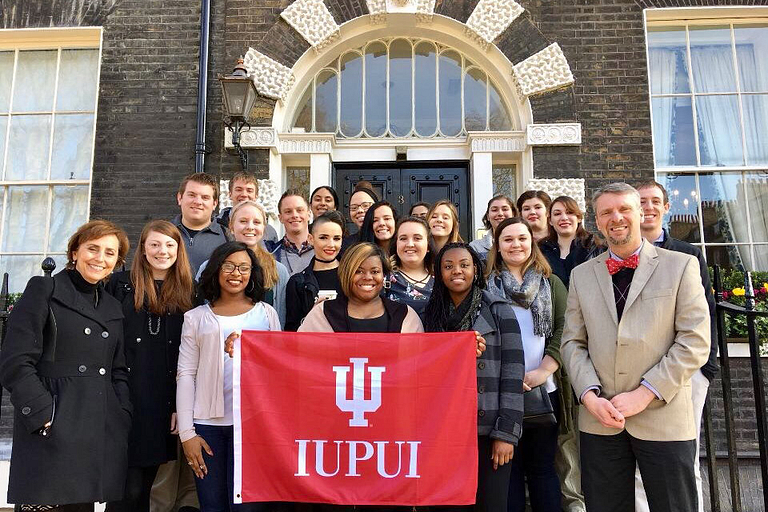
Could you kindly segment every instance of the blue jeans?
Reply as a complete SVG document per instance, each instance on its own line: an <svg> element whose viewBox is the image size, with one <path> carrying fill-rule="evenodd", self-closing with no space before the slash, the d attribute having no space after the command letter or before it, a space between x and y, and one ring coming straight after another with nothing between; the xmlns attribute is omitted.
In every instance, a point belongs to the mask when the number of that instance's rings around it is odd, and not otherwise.
<svg viewBox="0 0 768 512"><path fill-rule="evenodd" d="M561 493L560 482L555 469L554 462L557 446L557 441L559 426L555 424L550 426L534 428L525 428L513 456L507 508L508 512L525 512L525 485L527 480L528 491L533 512L561 512ZM556 417L559 417L559 399L557 390L549 394Z"/></svg>
<svg viewBox="0 0 768 512"><path fill-rule="evenodd" d="M210 457L203 449L203 456L208 472L203 479L195 478L196 485L201 512L258 512L268 510L266 503L247 503L235 505L233 501L234 456L233 435L233 426L216 426L195 424L196 433L204 439L211 449L214 455Z"/></svg>

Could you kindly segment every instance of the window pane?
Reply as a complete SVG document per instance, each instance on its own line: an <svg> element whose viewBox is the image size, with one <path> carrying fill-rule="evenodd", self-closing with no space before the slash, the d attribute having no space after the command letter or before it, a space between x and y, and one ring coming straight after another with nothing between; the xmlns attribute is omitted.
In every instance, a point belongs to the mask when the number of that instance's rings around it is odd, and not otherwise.
<svg viewBox="0 0 768 512"><path fill-rule="evenodd" d="M299 107L296 112L297 112L293 122L292 127L303 128L305 132L312 132L312 97L313 87L311 83L305 91L303 96L299 103Z"/></svg>
<svg viewBox="0 0 768 512"><path fill-rule="evenodd" d="M10 133L5 180L38 180L47 178L48 152L49 150L51 115L24 115L22 116L12 116L10 123Z"/></svg>
<svg viewBox="0 0 768 512"><path fill-rule="evenodd" d="M8 188L7 204L4 222L4 232L3 251L14 252L30 252L43 251L45 247L45 229L48 205L48 186L13 186Z"/></svg>
<svg viewBox="0 0 768 512"><path fill-rule="evenodd" d="M18 58L13 104L13 110L17 112L42 111L50 111L53 105L54 87L57 54L57 50L48 50L44 51L20 51Z"/></svg>
<svg viewBox="0 0 768 512"><path fill-rule="evenodd" d="M415 79L415 129L420 136L429 136L435 133L437 126L436 103L436 53L435 46L430 43L422 42L415 47L414 67Z"/></svg>
<svg viewBox="0 0 768 512"><path fill-rule="evenodd" d="M31 277L38 275L43 275L41 264L45 256L41 255L27 256L5 255L0 257L0 280L2 277L2 273L6 271L9 275L9 293L20 293L24 291L27 283Z"/></svg>
<svg viewBox="0 0 768 512"><path fill-rule="evenodd" d="M342 135L351 137L356 136L362 131L362 84L363 78L362 57L355 52L350 52L341 57L340 61L341 97L341 124L340 128Z"/></svg>
<svg viewBox="0 0 768 512"><path fill-rule="evenodd" d="M91 158L93 147L93 114L65 114L56 116L54 130L53 152L51 162L51 179L86 179L90 178Z"/></svg>
<svg viewBox="0 0 768 512"><path fill-rule="evenodd" d="M651 93L656 94L681 93L690 92L686 48L685 27L665 27L661 28L648 28L648 39L650 79Z"/></svg>
<svg viewBox="0 0 768 512"><path fill-rule="evenodd" d="M733 245L729 246L706 246L706 254L708 266L718 265L725 269L753 270L749 250L749 246L738 246Z"/></svg>
<svg viewBox="0 0 768 512"><path fill-rule="evenodd" d="M656 162L657 167L668 167L678 165L696 165L696 156L691 103L690 97L672 97L656 98L652 99L653 119L653 139Z"/></svg>
<svg viewBox="0 0 768 512"><path fill-rule="evenodd" d="M748 233L747 218L741 173L714 173L712 174L701 174L699 180L702 205L702 211L705 242L733 243L748 242Z"/></svg>
<svg viewBox="0 0 768 512"><path fill-rule="evenodd" d="M62 50L57 97L57 110L78 110L91 111L95 110L97 87L98 65L98 50L91 49Z"/></svg>
<svg viewBox="0 0 768 512"><path fill-rule="evenodd" d="M516 167L514 164L507 164L503 165L493 165L492 169L493 195L504 194L511 198L515 198L517 197L515 185Z"/></svg>
<svg viewBox="0 0 768 512"><path fill-rule="evenodd" d="M471 131L486 130L486 90L487 90L485 73L477 68L470 68L465 75L464 80L464 121L466 130Z"/></svg>
<svg viewBox="0 0 768 512"><path fill-rule="evenodd" d="M670 211L665 220L666 226L669 230L672 237L692 243L700 242L698 203L696 197L696 191L695 176L690 174L680 175L658 173L658 181L663 184L668 191L670 203Z"/></svg>
<svg viewBox="0 0 768 512"><path fill-rule="evenodd" d="M462 111L461 96L461 76L462 68L460 55L452 50L441 54L439 60L439 97L440 119L440 131L447 136L457 136L461 131L461 115Z"/></svg>
<svg viewBox="0 0 768 512"><path fill-rule="evenodd" d="M722 96L696 96L696 110L698 119L700 159L701 165L729 166L743 165L743 155L737 95Z"/></svg>
<svg viewBox="0 0 768 512"><path fill-rule="evenodd" d="M386 71L387 61L386 46L382 43L373 43L367 47L365 54L365 120L366 132L373 137L384 135L386 129Z"/></svg>
<svg viewBox="0 0 768 512"><path fill-rule="evenodd" d="M411 130L412 119L412 44L406 40L399 39L390 44L390 79L389 83L390 113L390 132L395 136L401 137L409 134Z"/></svg>
<svg viewBox="0 0 768 512"><path fill-rule="evenodd" d="M768 242L768 172L754 172L750 173L745 173L746 195L746 201L749 206L753 242ZM767 265L764 269L768 269Z"/></svg>
<svg viewBox="0 0 768 512"><path fill-rule="evenodd" d="M324 70L317 75L316 98L315 131L319 132L336 132L337 128L337 75L330 71Z"/></svg>
<svg viewBox="0 0 768 512"><path fill-rule="evenodd" d="M491 83L489 94L489 129L495 131L505 131L513 129L510 116L506 108L496 87Z"/></svg>
<svg viewBox="0 0 768 512"><path fill-rule="evenodd" d="M747 165L753 165L768 164L768 94L764 95L742 95L742 101L747 151Z"/></svg>
<svg viewBox="0 0 768 512"><path fill-rule="evenodd" d="M5 147L6 133L8 121L8 116L0 116L0 179L3 175L3 168L5 153Z"/></svg>
<svg viewBox="0 0 768 512"><path fill-rule="evenodd" d="M68 239L77 228L87 220L88 198L88 186L58 186L53 189L53 198L48 251L57 252L66 251Z"/></svg>
<svg viewBox="0 0 768 512"><path fill-rule="evenodd" d="M768 39L768 26L744 25L734 25L734 32L741 90L749 92L768 92L768 64L765 57L765 43Z"/></svg>
<svg viewBox="0 0 768 512"><path fill-rule="evenodd" d="M768 245L754 245L754 251L755 259L754 270L764 271L764 269L768 268ZM763 283L754 283L757 284L756 288L759 288Z"/></svg>
<svg viewBox="0 0 768 512"><path fill-rule="evenodd" d="M8 112L10 104L10 96L12 83L13 71L14 52L0 52L0 112Z"/></svg>
<svg viewBox="0 0 768 512"><path fill-rule="evenodd" d="M696 93L709 92L736 92L737 88L735 78L730 28L726 26L720 27L691 27L689 29L689 36L691 48L691 59L694 85Z"/></svg>
<svg viewBox="0 0 768 512"><path fill-rule="evenodd" d="M305 167L287 167L286 170L287 185L289 189L297 189L302 193L302 197L309 197L310 170Z"/></svg>

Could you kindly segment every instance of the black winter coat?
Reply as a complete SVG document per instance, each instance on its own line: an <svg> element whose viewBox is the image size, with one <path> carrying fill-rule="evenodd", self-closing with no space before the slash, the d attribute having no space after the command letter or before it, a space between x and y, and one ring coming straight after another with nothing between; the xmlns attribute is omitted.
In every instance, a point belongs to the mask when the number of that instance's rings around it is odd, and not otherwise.
<svg viewBox="0 0 768 512"><path fill-rule="evenodd" d="M134 307L134 291L129 271L114 273L106 289L122 303L126 361L129 371L130 396L133 407L133 423L129 440L129 466L145 467L159 465L176 458L177 436L170 434L170 418L175 409L176 378L183 314L172 314L161 316L151 315L144 309L136 311ZM152 331L157 334L150 334L150 320Z"/></svg>
<svg viewBox="0 0 768 512"><path fill-rule="evenodd" d="M0 381L9 391L15 409L13 442L8 493L8 501L12 503L54 505L117 500L122 499L127 467L127 442L131 421L127 369L123 352L122 312L118 301L98 287L98 306L78 291L66 270L51 278L33 277L10 315L7 334L0 355ZM44 437L37 432L52 418L50 436Z"/></svg>
<svg viewBox="0 0 768 512"><path fill-rule="evenodd" d="M539 241L539 247L542 252L550 264L553 272L563 283L566 289L569 289L570 275L572 270L577 266L595 257L605 251L606 247L596 243L594 235L591 235L583 242L577 239L572 240L571 249L568 256L564 260L560 258L560 250L558 242L547 239Z"/></svg>

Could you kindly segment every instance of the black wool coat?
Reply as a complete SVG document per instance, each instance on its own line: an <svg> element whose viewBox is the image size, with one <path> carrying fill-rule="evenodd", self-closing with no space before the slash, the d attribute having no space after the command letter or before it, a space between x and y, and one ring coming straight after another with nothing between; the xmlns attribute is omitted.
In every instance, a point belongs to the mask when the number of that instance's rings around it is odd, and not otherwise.
<svg viewBox="0 0 768 512"><path fill-rule="evenodd" d="M170 434L170 418L175 411L176 373L183 320L183 314L152 315L145 309L136 311L134 305L134 290L128 271L114 273L106 289L122 303L126 361L129 371L130 400L133 406L133 423L129 439L129 465L137 467L155 466L176 459L177 436Z"/></svg>
<svg viewBox="0 0 768 512"><path fill-rule="evenodd" d="M12 503L54 505L117 500L122 499L127 467L127 442L131 421L127 370L123 351L122 314L120 303L98 286L98 305L78 291L65 269L52 278L33 277L10 315L6 337L0 355L0 382L8 389L15 409L13 442L8 493L8 501ZM37 431L52 419L52 426L46 438Z"/></svg>

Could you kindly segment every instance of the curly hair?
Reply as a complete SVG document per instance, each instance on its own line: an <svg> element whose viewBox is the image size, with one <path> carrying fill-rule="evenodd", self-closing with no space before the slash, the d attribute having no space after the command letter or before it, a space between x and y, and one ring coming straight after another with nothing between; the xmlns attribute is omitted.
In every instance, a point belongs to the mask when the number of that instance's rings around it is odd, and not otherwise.
<svg viewBox="0 0 768 512"><path fill-rule="evenodd" d="M252 267L244 294L255 303L263 301L265 296L264 277L263 271L254 253L243 242L226 242L214 250L200 278L199 288L201 296L213 305L221 295L219 276L222 265L231 254L245 251L248 256Z"/></svg>

